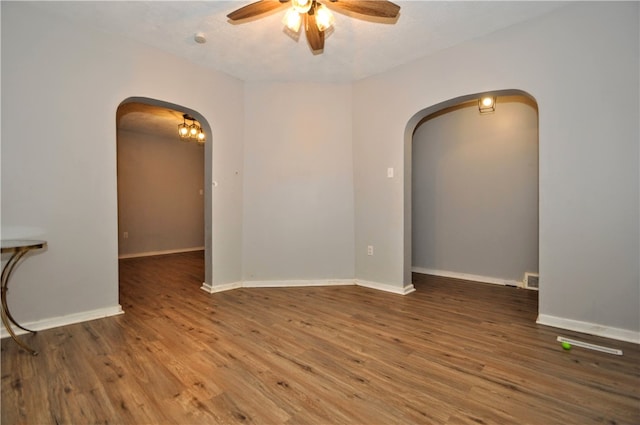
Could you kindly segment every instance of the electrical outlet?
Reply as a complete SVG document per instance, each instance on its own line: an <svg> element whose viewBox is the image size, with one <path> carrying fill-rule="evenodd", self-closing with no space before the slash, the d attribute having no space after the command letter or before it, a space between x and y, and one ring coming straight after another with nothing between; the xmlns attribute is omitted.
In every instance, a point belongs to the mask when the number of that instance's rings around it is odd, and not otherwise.
<svg viewBox="0 0 640 425"><path fill-rule="evenodd" d="M374 247L370 245L367 248L367 255L372 256L374 255Z"/></svg>
<svg viewBox="0 0 640 425"><path fill-rule="evenodd" d="M128 239L129 234L127 234L129 233L125 231L124 233L123 231L123 239Z"/></svg>

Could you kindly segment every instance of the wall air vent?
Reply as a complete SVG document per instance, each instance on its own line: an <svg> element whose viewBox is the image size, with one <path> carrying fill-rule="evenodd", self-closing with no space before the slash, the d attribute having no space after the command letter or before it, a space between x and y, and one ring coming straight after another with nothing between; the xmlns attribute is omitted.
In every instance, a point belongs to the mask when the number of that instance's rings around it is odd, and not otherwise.
<svg viewBox="0 0 640 425"><path fill-rule="evenodd" d="M539 290L539 274L534 273L530 273L526 272L524 278L523 283L523 287L527 289L535 290Z"/></svg>

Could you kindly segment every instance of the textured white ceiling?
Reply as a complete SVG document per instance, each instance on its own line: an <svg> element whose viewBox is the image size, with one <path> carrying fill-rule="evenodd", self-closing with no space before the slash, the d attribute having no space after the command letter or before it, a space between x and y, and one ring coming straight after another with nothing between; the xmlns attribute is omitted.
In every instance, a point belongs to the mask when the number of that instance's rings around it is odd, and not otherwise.
<svg viewBox="0 0 640 425"><path fill-rule="evenodd" d="M281 20L286 7L263 18L240 24L231 24L226 17L228 13L252 2L250 1L50 1L31 3L36 7L84 26L119 35L147 44L205 67L225 72L246 81L280 81L347 82L370 76L466 41L549 12L564 5L560 2L492 1L394 1L401 6L400 16L395 23L376 23L337 13L335 30L327 36L323 54L313 55L303 33L297 42L284 32ZM118 113L118 128L123 130L177 137L177 124L182 121L182 112L135 103L122 106ZM199 32L204 33L208 41L204 44L195 43L194 35Z"/></svg>
<svg viewBox="0 0 640 425"><path fill-rule="evenodd" d="M290 81L347 82L373 75L449 47L546 13L565 4L560 2L494 1L395 1L401 8L399 20L392 24L374 23L337 13L335 30L327 37L323 54L312 55L303 33L297 42L285 33L281 21L285 8L258 20L239 24L231 24L226 17L228 13L252 1L47 1L36 3L36 6L93 28L122 35L184 58L199 65L225 72L246 81ZM194 35L197 31L205 34L208 43L199 44L194 41Z"/></svg>

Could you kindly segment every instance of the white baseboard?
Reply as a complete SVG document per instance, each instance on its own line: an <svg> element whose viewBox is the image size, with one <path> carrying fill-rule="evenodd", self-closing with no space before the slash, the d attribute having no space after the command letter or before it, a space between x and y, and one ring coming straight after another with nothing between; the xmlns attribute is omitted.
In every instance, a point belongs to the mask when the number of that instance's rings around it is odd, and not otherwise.
<svg viewBox="0 0 640 425"><path fill-rule="evenodd" d="M350 286L355 285L397 294L405 295L415 291L414 285L410 284L401 288L386 284L362 280L352 279L319 279L315 280L293 280L275 281L245 281L213 286L204 282L201 289L211 294L241 288L267 288L306 287L329 286Z"/></svg>
<svg viewBox="0 0 640 425"><path fill-rule="evenodd" d="M206 247L193 247L189 248L177 249L172 250L154 251L145 252L119 255L118 258L123 259L143 257L152 256L165 255L190 252L203 251Z"/></svg>
<svg viewBox="0 0 640 425"><path fill-rule="evenodd" d="M242 282L235 282L221 285L217 285L213 286L205 282L202 283L201 289L211 294L240 288L244 287Z"/></svg>
<svg viewBox="0 0 640 425"><path fill-rule="evenodd" d="M317 280L296 280L274 281L244 281L242 286L246 288L290 287L305 287L328 286L343 286L354 285L353 279L321 279Z"/></svg>
<svg viewBox="0 0 640 425"><path fill-rule="evenodd" d="M547 315L540 314L537 319L536 323L543 325L554 327L562 329L580 332L592 335L599 336L622 341L640 344L640 332L617 328L586 322L569 319Z"/></svg>
<svg viewBox="0 0 640 425"><path fill-rule="evenodd" d="M423 274L426 274L451 278L466 280L477 282L494 284L506 286L524 287L521 281L516 281L498 278L469 274L446 271L416 267L412 267L412 272Z"/></svg>
<svg viewBox="0 0 640 425"><path fill-rule="evenodd" d="M120 304L116 306L110 307L84 312L63 316L24 323L20 323L21 326L36 331L40 331L78 323L104 318L119 315L124 313ZM18 335L29 333L14 326L12 329ZM10 336L4 327L0 331L0 337L3 338Z"/></svg>
<svg viewBox="0 0 640 425"><path fill-rule="evenodd" d="M415 287L411 284L406 285L402 288L382 283L356 279L355 282L356 285L360 286L392 293L402 295L406 295L415 291Z"/></svg>

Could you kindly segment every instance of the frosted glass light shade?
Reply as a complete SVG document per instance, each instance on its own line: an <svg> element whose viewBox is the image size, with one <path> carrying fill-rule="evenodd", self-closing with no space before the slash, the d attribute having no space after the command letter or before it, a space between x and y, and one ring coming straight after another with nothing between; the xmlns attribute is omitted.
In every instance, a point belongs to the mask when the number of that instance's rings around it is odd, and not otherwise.
<svg viewBox="0 0 640 425"><path fill-rule="evenodd" d="M283 18L283 24L290 30L296 33L300 30L302 19L301 15L294 8L290 8L285 14Z"/></svg>
<svg viewBox="0 0 640 425"><path fill-rule="evenodd" d="M316 17L316 24L319 30L320 31L324 31L328 29L335 24L335 18L331 12L327 7L323 5L319 5L315 11Z"/></svg>

